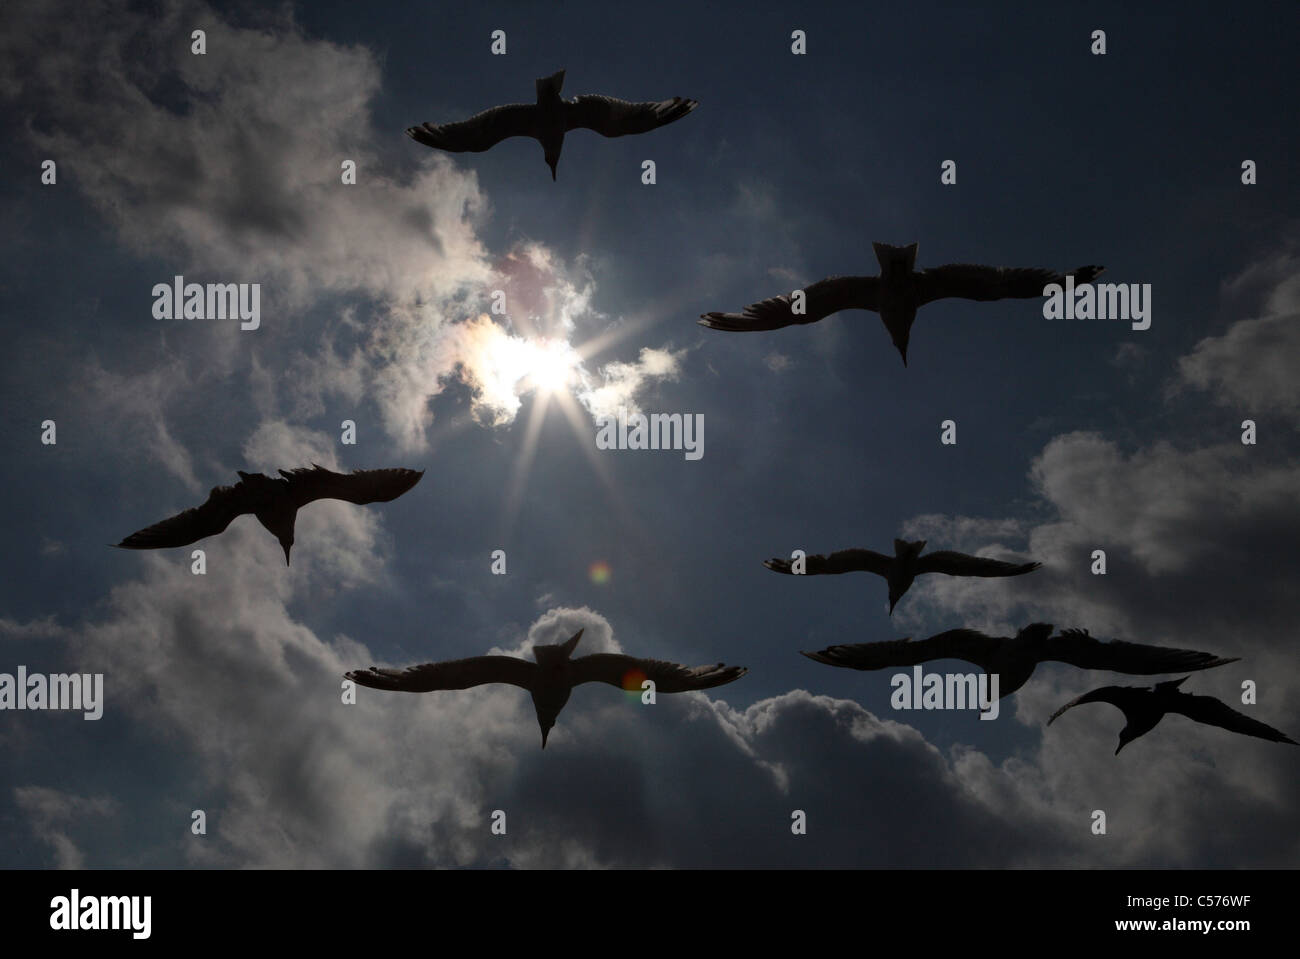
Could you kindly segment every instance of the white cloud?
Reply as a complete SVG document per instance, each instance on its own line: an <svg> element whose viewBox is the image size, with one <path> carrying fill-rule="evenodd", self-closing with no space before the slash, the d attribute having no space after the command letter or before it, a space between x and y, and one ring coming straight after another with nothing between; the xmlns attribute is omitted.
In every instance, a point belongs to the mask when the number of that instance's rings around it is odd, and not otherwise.
<svg viewBox="0 0 1300 959"><path fill-rule="evenodd" d="M655 349L647 347L641 349L638 359L632 362L614 361L603 366L599 372L604 381L598 385L590 386L579 393L579 399L593 417L616 416L621 408L631 413L639 412L638 397L645 388L657 381L675 380L679 377L681 360L686 350Z"/></svg>
<svg viewBox="0 0 1300 959"><path fill-rule="evenodd" d="M1209 392L1218 405L1237 407L1244 417L1276 410L1293 418L1300 414L1300 382L1294 373L1300 366L1300 256L1287 251L1247 269L1227 284L1228 291L1243 295L1252 291L1262 299L1261 316L1233 323L1223 335L1202 339L1189 355L1180 358L1178 386L1189 386Z"/></svg>
<svg viewBox="0 0 1300 959"><path fill-rule="evenodd" d="M1178 370L1184 383L1209 392L1219 405L1239 408L1243 416L1278 411L1293 415L1300 413L1300 382L1294 373L1300 366L1300 310L1236 322L1224 336L1206 338L1198 343L1192 354L1181 359Z"/></svg>
<svg viewBox="0 0 1300 959"><path fill-rule="evenodd" d="M257 27L236 28L200 4L172 4L161 17L104 6L77 7L74 30L57 5L35 4L14 11L20 20L6 45L4 88L26 109L43 111L27 133L39 150L62 161L65 171L131 248L180 262L196 281L261 282L268 301L279 306L309 303L323 290L368 292L377 295L443 297L488 275L487 259L474 230L485 206L473 173L456 170L449 158L432 154L409 185L390 178L381 167L370 110L381 83L380 63L369 49L310 40L284 13ZM201 20L207 33L207 54L140 59L131 53L146 42L157 49L188 50L190 25ZM342 184L340 165L346 158L358 162L357 186ZM45 63L49 49L61 51L57 67ZM140 322L152 324L143 295ZM164 93L166 82L179 83L179 91Z"/></svg>
<svg viewBox="0 0 1300 959"><path fill-rule="evenodd" d="M793 364L791 358L784 354L773 351L764 358L764 363L770 371L777 373L786 372Z"/></svg>
<svg viewBox="0 0 1300 959"><path fill-rule="evenodd" d="M27 816L35 834L53 847L55 867L61 869L81 869L85 867L85 857L69 833L80 831L85 832L100 825L94 821L119 814L119 805L109 797L84 797L46 787L26 786L13 789L15 804Z"/></svg>
<svg viewBox="0 0 1300 959"><path fill-rule="evenodd" d="M187 385L187 376L176 366L164 366L146 373L123 375L105 369L95 360L84 366L77 380L77 391L82 407L96 416L106 418L114 424L114 430L93 432L83 439L88 444L111 444L115 451L128 447L181 481L193 492L201 487L190 453L178 439L168 422L167 408Z"/></svg>
<svg viewBox="0 0 1300 959"><path fill-rule="evenodd" d="M200 486L188 453L174 440L165 412L179 390L217 390L246 368L249 337L292 350L286 373L251 357L252 404L266 417L317 415L336 397L355 407L367 396L377 400L385 429L404 451L425 450L431 400L453 379L467 383L481 421L498 426L513 421L537 361L548 362L546 339L563 349L582 322L590 330L608 320L591 308L596 286L584 260L565 265L544 245L525 241L498 258L478 238L489 207L473 173L433 150L421 152L419 169L408 181L389 174L370 110L381 84L380 62L372 50L311 40L285 15L254 27L234 27L201 5L172 6L162 18L78 7L75 31L66 30L67 12L34 4L16 11L14 29L6 32L0 88L16 105L40 117L24 131L39 153L60 158L63 176L87 197L119 239L137 253L162 257L189 281L261 283L262 329L244 334L233 321L155 321L143 287L138 314L121 318L142 336L171 338L172 362L147 374L120 374L89 363L87 407L107 406L149 439L147 454L194 489ZM649 349L634 363L611 363L599 374L574 371L584 396L634 403L639 388L675 375L676 353ZM144 62L131 56L136 44L188 50L190 24L205 23L208 54ZM486 314L494 290L505 292L507 315L498 322ZM358 164L357 185L342 184L339 165L346 159ZM319 305L337 294L350 300L333 314ZM45 64L51 48L62 51L59 70ZM172 266L156 282L171 282Z"/></svg>
<svg viewBox="0 0 1300 959"><path fill-rule="evenodd" d="M1024 528L1030 555L1048 565L1032 575L1032 589L1001 593L983 581L928 576L912 588L936 607L968 624L1015 628L1033 619L1089 628L1095 635L1241 656L1242 662L1190 675L1183 691L1210 695L1294 736L1300 728L1300 682L1289 645L1278 640L1294 632L1294 583L1300 573L1294 546L1300 534L1294 491L1300 488L1300 462L1293 449L1243 447L1230 431L1224 439L1185 449L1160 439L1127 452L1102 434L1085 432L1056 436L1034 460L1030 474L1047 517L1034 525L1013 520L982 522L988 532ZM1073 809L1072 829L1083 829L1092 808L1105 809L1111 824L1110 849L1091 848L1091 860L1150 865L1287 865L1300 853L1287 798L1293 791L1286 748L1170 716L1117 757L1113 755L1123 717L1104 703L1073 710L1044 733L1033 764L1019 778L1041 792L1056 809ZM1294 415L1286 389L1270 379L1271 360L1248 348L1262 320L1236 322L1220 339L1202 342L1180 365L1181 371L1200 370L1228 397L1244 398L1254 390L1260 403ZM1106 684L1146 686L1159 677L1122 676L1044 664L1015 698L1016 718L1039 727L1055 709L1081 692ZM1242 682L1250 678L1269 691L1254 705L1241 704ZM913 528L961 527L966 518L921 517ZM1294 279L1274 277L1277 286L1264 297L1275 308ZM1107 575L1091 574L1093 549L1107 551Z"/></svg>

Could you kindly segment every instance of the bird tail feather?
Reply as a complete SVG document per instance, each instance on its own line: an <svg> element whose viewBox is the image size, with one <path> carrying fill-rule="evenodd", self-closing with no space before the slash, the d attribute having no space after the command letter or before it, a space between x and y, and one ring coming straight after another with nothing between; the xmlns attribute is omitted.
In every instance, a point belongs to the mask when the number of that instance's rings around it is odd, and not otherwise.
<svg viewBox="0 0 1300 959"><path fill-rule="evenodd" d="M539 78L535 81L536 85L536 93L538 101L559 97L564 82L565 70L562 69L547 77Z"/></svg>

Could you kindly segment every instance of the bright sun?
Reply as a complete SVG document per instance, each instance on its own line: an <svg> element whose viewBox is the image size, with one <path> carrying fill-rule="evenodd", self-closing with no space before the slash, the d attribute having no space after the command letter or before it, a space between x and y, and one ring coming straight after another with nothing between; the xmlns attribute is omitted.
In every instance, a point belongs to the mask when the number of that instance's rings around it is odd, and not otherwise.
<svg viewBox="0 0 1300 959"><path fill-rule="evenodd" d="M581 358L577 351L566 341L552 340L529 341L526 378L540 393L548 395L566 391L572 383Z"/></svg>

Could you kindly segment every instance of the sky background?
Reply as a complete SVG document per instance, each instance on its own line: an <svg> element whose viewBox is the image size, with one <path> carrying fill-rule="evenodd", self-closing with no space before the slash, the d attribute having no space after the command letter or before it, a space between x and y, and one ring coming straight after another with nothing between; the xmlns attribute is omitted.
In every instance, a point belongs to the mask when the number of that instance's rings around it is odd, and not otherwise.
<svg viewBox="0 0 1300 959"><path fill-rule="evenodd" d="M1111 3L972 11L953 4L658 4L631 15L607 4L79 4L18 0L0 12L3 395L0 474L10 505L0 587L0 672L104 672L104 719L46 711L0 714L0 864L8 867L771 866L1300 866L1300 751L1170 717L1115 758L1120 712L1097 704L1044 727L1053 710L1087 689L1147 680L1044 665L990 723L971 713L893 711L889 674L826 668L796 651L971 627L1006 635L1034 620L1243 659L1187 681L1295 737L1300 731L1295 584L1300 577L1300 227L1294 3L1142 11ZM702 329L694 321L838 273L876 274L871 242L920 243L917 267L966 262L1065 269L1100 262L1110 282L1152 284L1152 323L1043 320L1040 301L938 302L920 311L905 369L875 314L854 311L808 326L744 336ZM528 694L508 686L409 697L361 689L357 706L339 702L342 672L376 663L400 666L559 642L583 627L580 649L751 668L736 684L644 705L602 685L578 687L543 750ZM122 553L105 545L194 504L236 475L313 463L339 469L403 466L427 472L405 497L369 508L319 503L300 515L292 568L252 516L206 542L207 575L192 576L188 549ZM483 154L442 154L410 141L403 128L533 99L533 80L565 68L565 93L700 100L691 116L641 137L570 134L553 183L537 142L514 138ZM865 574L797 580L764 570L762 559L862 546L890 553L894 536L1045 566L1010 580L920 579L889 618L885 582ZM594 414L619 407L704 415L704 456L596 450ZM261 329L241 333L237 321L153 319L153 284L186 281L261 283ZM520 378L542 337L569 343L583 356L569 388L551 395ZM507 291L508 315L489 314L493 289ZM940 445L942 420L957 420L958 444ZM1108 575L1089 574L1095 548L1107 550ZM1258 704L1240 706L1242 681L1258 682ZM1106 30L1108 54L1090 55L1092 30ZM791 30L807 32L807 55L791 55ZM190 834L193 809L207 812L207 836ZM342 420L357 422L357 445L340 444ZM507 55L489 53L494 29L507 31ZM357 185L339 183L344 159L358 163ZM506 550L507 575L491 575L492 550ZM43 420L57 421L57 445L39 442ZM489 833L494 809L507 812L507 835ZM40 183L42 160L57 161L57 184ZM1258 185L1240 183L1244 159L1258 164ZM952 159L958 184L940 185L940 163ZM1091 834L1094 809L1107 811L1107 835ZM794 809L807 812L807 835L791 834ZM1240 442L1245 418L1257 422L1257 445Z"/></svg>

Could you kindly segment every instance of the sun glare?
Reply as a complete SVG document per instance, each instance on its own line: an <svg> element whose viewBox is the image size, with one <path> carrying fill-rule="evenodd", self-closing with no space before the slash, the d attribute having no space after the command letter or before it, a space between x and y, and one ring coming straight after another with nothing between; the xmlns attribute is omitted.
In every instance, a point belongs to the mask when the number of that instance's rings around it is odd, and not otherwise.
<svg viewBox="0 0 1300 959"><path fill-rule="evenodd" d="M569 343L559 340L543 340L529 342L528 370L526 377L533 387L544 394L553 394L568 390L575 378L575 373L581 359L578 353Z"/></svg>

